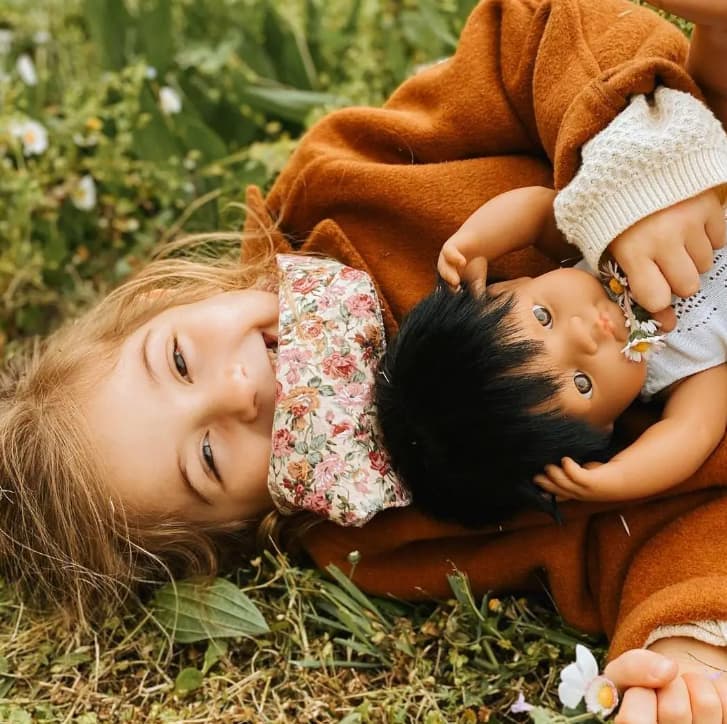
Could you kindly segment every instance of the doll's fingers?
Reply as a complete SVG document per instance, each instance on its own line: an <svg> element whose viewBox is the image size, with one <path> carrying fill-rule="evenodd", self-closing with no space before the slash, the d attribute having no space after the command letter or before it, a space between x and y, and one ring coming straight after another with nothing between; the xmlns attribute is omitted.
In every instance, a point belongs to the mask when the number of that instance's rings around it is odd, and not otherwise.
<svg viewBox="0 0 727 724"><path fill-rule="evenodd" d="M538 474L533 478L533 482L548 493L555 496L557 502L573 499L573 496L556 484L553 483L546 475Z"/></svg>
<svg viewBox="0 0 727 724"><path fill-rule="evenodd" d="M576 485L581 487L587 485L590 479L589 470L570 458L566 457L561 460L561 465L565 475Z"/></svg>
<svg viewBox="0 0 727 724"><path fill-rule="evenodd" d="M465 257L454 244L446 243L442 249L441 253L447 262L454 267L458 269L464 268L467 264L467 260Z"/></svg>

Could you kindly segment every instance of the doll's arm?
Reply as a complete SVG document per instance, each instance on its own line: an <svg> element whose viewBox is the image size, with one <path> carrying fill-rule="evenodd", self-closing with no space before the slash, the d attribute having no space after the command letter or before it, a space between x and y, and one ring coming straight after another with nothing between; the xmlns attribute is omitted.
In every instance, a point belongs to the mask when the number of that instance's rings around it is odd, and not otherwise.
<svg viewBox="0 0 727 724"><path fill-rule="evenodd" d="M462 280L484 286L488 261L535 244L547 246L562 238L555 225L553 211L554 190L545 187L533 186L515 189L494 197L477 209L445 243L439 255L438 270L441 277L453 288L457 288Z"/></svg>
<svg viewBox="0 0 727 724"><path fill-rule="evenodd" d="M672 392L665 406L662 419L650 427L633 443L603 465L583 467L569 458L564 458L561 466L546 466L545 474L537 475L534 481L547 491L563 498L604 502L642 498L657 494L685 480L699 468L723 437L727 423L727 365L723 364L684 379Z"/></svg>

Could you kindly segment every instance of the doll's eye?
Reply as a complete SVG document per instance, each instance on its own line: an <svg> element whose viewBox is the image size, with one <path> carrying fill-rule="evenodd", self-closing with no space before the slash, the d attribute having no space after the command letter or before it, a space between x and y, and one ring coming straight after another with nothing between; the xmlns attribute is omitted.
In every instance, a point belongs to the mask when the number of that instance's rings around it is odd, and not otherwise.
<svg viewBox="0 0 727 724"><path fill-rule="evenodd" d="M592 395L592 381L587 374L580 372L576 372L573 377L574 384L578 392L585 398L590 399Z"/></svg>
<svg viewBox="0 0 727 724"><path fill-rule="evenodd" d="M548 328L552 328L552 316L548 309L541 305L533 305L532 312L537 321L544 327Z"/></svg>

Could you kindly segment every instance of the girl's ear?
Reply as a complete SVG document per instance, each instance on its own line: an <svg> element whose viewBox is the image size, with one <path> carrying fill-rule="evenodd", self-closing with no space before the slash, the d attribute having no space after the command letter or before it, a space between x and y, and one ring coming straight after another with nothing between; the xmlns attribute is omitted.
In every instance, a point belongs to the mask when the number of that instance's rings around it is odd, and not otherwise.
<svg viewBox="0 0 727 724"><path fill-rule="evenodd" d="M522 284L532 279L532 277L519 277L519 278L497 282L488 285L487 289L490 294L494 296L515 291Z"/></svg>

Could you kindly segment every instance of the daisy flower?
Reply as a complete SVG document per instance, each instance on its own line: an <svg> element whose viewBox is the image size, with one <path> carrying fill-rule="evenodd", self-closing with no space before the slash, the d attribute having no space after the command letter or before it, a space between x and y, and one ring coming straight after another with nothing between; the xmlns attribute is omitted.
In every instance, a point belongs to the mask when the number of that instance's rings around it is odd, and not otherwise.
<svg viewBox="0 0 727 724"><path fill-rule="evenodd" d="M618 693L614 685L607 677L599 675L597 663L593 655L587 647L577 644L576 649L576 660L564 668L561 674L561 682L558 689L558 695L562 704L569 709L574 709L585 699L586 707L589 712L606 716L614 710L618 703Z"/></svg>

